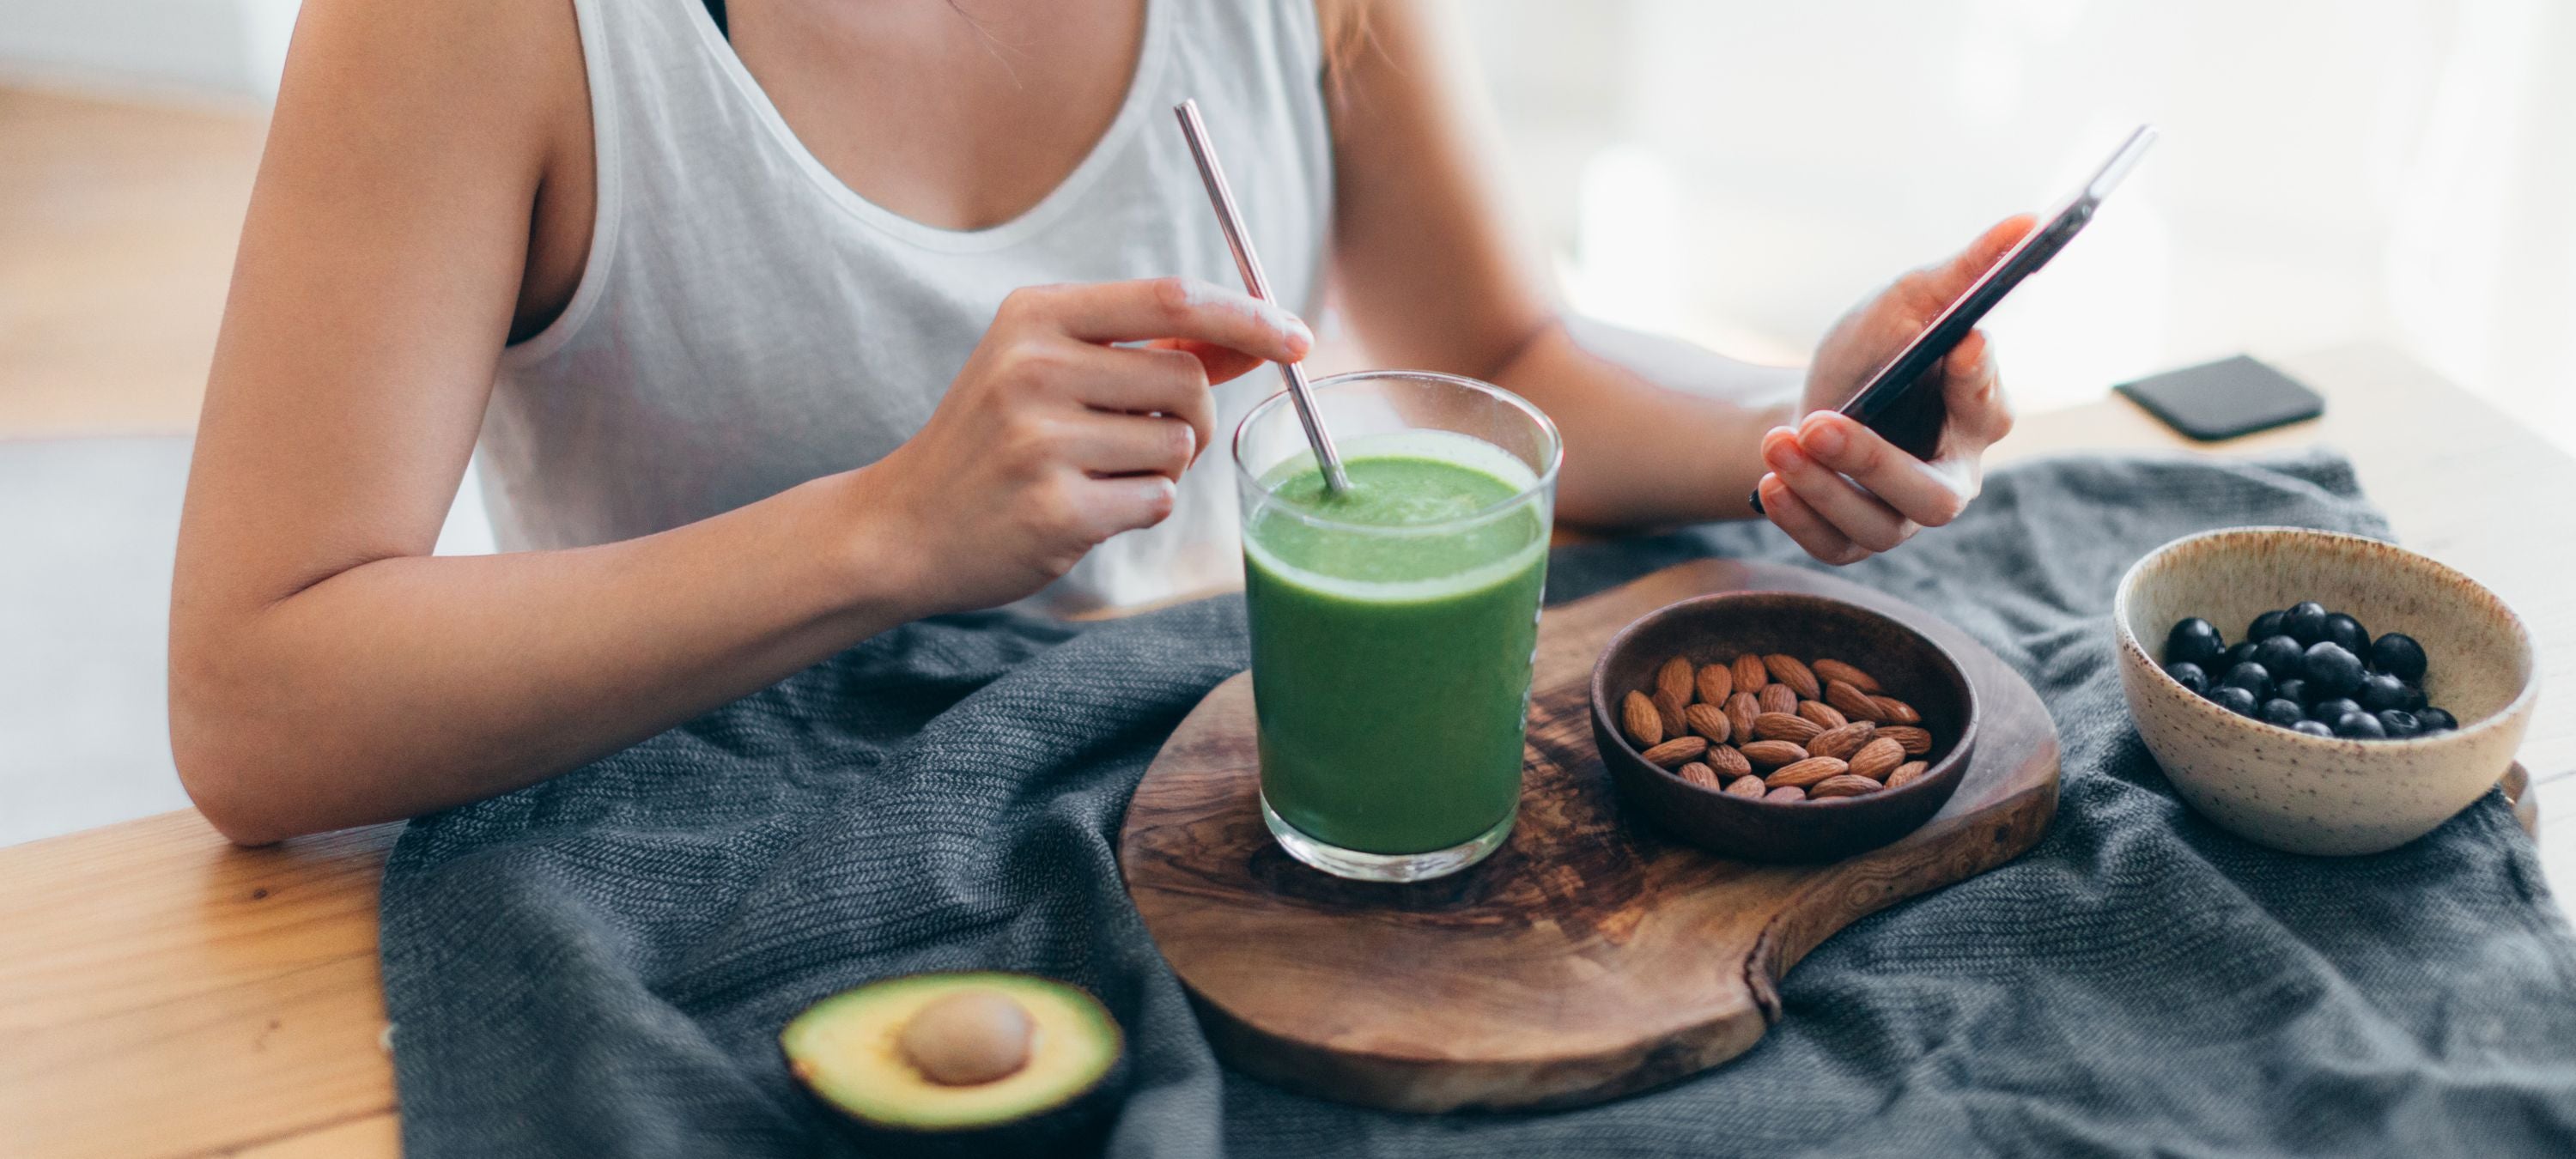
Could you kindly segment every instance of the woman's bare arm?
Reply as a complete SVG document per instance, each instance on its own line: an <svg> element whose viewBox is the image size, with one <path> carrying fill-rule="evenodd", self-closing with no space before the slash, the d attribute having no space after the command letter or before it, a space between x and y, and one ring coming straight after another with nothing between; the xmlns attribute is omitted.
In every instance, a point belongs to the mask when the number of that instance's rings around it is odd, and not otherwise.
<svg viewBox="0 0 2576 1159"><path fill-rule="evenodd" d="M1803 381L1801 404L1751 407L1662 384L1584 348L1566 326L1534 262L1520 251L1487 156L1490 133L1459 92L1450 64L1455 42L1422 0L1322 0L1326 34L1339 40L1328 88L1337 157L1336 279L1362 341L1381 361L1479 376L1529 398L1558 422L1567 450L1557 503L1567 523L1618 527L1749 516L1746 494L1782 463L1797 490L1773 516L1818 557L1840 563L1893 546L1921 523L1945 522L1974 492L1973 457L2007 425L1981 341L1965 344L1951 368L1952 456L1967 467L1938 472L1886 447L1877 436L1828 414L1811 416L1797 431L1770 434L1799 414L1839 403L1944 300L1921 283L1904 283L1864 304L1827 342L1813 371L1752 366L1710 354L1693 378L1749 385L1768 395ZM1851 476L1836 482L1772 443L1800 445L1811 429L1835 435L1819 442L1814 458ZM1980 247L1949 264L1973 274L1992 253Z"/></svg>
<svg viewBox="0 0 2576 1159"><path fill-rule="evenodd" d="M588 189L587 99L570 4L488 0L411 4L307 0L247 222L198 438L173 589L172 745L185 786L220 831L243 843L414 815L531 784L741 696L885 628L926 614L1004 602L1035 591L1108 535L1165 517L1179 470L1209 441L1207 384L1265 359L1302 357L1309 338L1294 320L1226 290L1165 281L1035 289L1012 295L923 432L882 461L656 536L587 549L459 558L429 555L477 435L499 352L522 314L533 217L550 187ZM1161 350L1111 345L1160 338Z"/></svg>

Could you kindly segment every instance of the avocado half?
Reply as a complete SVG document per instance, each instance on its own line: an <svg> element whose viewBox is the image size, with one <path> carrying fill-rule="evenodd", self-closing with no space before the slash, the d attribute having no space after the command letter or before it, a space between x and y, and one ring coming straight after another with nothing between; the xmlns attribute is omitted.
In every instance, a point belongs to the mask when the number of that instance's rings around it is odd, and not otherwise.
<svg viewBox="0 0 2576 1159"><path fill-rule="evenodd" d="M786 1025L779 1038L790 1071L809 1092L841 1115L850 1132L870 1147L902 1154L1051 1155L1096 1146L1108 1127L1124 1067L1123 1036L1114 1018L1090 993L1069 984L1035 976L1000 972L948 972L899 976L847 990L819 1001ZM953 1068L941 1082L939 1060L923 1058L925 1028L963 1025L989 1039L996 1011L1009 1041L1000 1049L985 1041L959 1042L961 1055L997 1065L971 1065L964 1080Z"/></svg>

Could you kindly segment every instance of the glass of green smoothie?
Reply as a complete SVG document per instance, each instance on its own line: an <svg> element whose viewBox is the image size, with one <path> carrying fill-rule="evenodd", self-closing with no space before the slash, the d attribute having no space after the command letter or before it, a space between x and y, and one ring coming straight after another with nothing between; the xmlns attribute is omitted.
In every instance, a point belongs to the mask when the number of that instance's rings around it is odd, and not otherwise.
<svg viewBox="0 0 2576 1159"><path fill-rule="evenodd" d="M1516 817L1537 625L1561 446L1551 420L1521 398L1477 380L1425 372L1381 371L1340 375L1314 384L1315 403L1353 483L1347 492L1330 493L1285 393L1251 411L1235 434L1264 822L1289 855L1328 874L1360 880L1407 881L1438 877L1475 865L1503 844Z"/></svg>

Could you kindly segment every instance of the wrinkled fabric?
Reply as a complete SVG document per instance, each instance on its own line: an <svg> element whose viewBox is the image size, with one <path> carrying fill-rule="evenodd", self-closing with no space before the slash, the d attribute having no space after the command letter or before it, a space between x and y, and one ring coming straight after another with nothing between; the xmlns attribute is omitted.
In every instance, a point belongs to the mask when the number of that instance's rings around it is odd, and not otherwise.
<svg viewBox="0 0 2576 1159"><path fill-rule="evenodd" d="M1592 1108L1546 1114L1409 1116L1297 1097L1222 1068L1124 895L1113 852L1125 803L1160 743L1206 691L1245 665L1242 603L1234 596L1082 627L995 613L924 622L881 636L751 697L549 783L412 823L391 857L383 895L383 964L408 1153L413 1156L841 1154L845 1146L785 1073L775 1035L807 1003L869 980L922 969L1001 968L1068 978L1097 992L1129 1033L1133 1077L1107 1149L1119 1156L2193 1155L2564 1155L2576 1150L2576 945L2543 884L2532 846L2493 792L2426 838L2380 856L2325 860L2266 851L2216 829L2181 806L2129 723L2115 674L2107 607L2124 568L2167 539L2211 527L2269 522L2385 534L2342 459L2322 456L2250 466L2174 461L2055 460L1998 473L1967 518L1842 574L1937 611L1985 643L2043 691L2064 739L2062 804L2043 842L2015 863L1865 918L1827 941L1784 979L1782 1020L1741 1059L1671 1086ZM1573 598L1697 555L1805 561L1767 526L1729 525L1557 552L1550 598Z"/></svg>

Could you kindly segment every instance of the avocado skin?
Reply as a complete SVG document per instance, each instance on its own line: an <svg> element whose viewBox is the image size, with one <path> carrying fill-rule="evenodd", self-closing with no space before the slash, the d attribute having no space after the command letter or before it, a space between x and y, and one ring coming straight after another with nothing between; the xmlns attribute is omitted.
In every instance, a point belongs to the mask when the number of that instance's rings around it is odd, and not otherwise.
<svg viewBox="0 0 2576 1159"><path fill-rule="evenodd" d="M905 975L883 979L824 998L808 1008L809 1012L859 992L899 984L1031 984L1076 998L1092 1012L1100 1032L1108 1036L1112 1061L1092 1084L1048 1109L1018 1118L972 1126L924 1128L866 1118L841 1105L798 1073L796 1055L786 1047L788 1033L781 1031L781 1053L792 1077L843 1139L861 1154L909 1159L1007 1159L1094 1154L1102 1147L1121 1103L1130 1068L1121 1027L1098 1000L1077 985L1037 976L991 972L959 972Z"/></svg>

